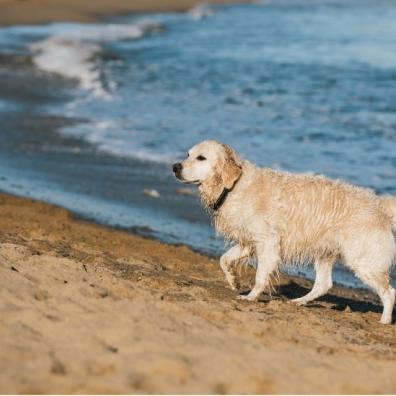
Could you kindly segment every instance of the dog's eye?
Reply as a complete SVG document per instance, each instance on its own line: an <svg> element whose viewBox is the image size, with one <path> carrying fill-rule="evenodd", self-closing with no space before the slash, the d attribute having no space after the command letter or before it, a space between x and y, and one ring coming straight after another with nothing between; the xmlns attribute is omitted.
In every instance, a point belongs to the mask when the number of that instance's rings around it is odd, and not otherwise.
<svg viewBox="0 0 396 396"><path fill-rule="evenodd" d="M203 156L201 155L200 155L196 158L198 161L203 161L207 159Z"/></svg>

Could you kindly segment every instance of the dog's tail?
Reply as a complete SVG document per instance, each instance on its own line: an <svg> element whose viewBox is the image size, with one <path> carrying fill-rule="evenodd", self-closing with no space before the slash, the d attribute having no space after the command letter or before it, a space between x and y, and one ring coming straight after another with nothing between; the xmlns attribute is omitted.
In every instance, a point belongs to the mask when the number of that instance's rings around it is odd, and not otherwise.
<svg viewBox="0 0 396 396"><path fill-rule="evenodd" d="M385 211L390 218L392 223L392 227L395 231L396 229L396 197L388 196L384 196L386 197L381 197L381 203L385 210Z"/></svg>

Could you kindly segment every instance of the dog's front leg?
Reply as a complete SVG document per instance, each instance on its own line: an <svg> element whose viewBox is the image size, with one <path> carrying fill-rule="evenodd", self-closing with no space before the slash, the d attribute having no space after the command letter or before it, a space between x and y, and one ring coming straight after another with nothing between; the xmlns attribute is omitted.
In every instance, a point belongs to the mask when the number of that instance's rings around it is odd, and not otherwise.
<svg viewBox="0 0 396 396"><path fill-rule="evenodd" d="M230 286L232 290L236 290L238 286L236 281L234 271L230 268L234 262L242 259L248 257L250 252L248 248L244 248L238 245L235 245L224 254L220 257L220 266L224 273L226 280Z"/></svg>
<svg viewBox="0 0 396 396"><path fill-rule="evenodd" d="M236 298L243 300L254 301L257 301L261 294L268 285L271 275L278 266L280 261L279 248L279 244L278 240L276 236L273 236L264 242L259 242L256 246L257 264L257 268L254 288L252 289L248 295L240 295Z"/></svg>

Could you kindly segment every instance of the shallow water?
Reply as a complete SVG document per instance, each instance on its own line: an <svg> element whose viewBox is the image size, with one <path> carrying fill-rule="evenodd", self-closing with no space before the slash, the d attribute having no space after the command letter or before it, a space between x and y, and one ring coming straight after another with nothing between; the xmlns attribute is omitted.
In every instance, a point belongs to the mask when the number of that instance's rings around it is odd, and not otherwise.
<svg viewBox="0 0 396 396"><path fill-rule="evenodd" d="M229 7L199 7L188 13L150 15L120 18L97 24L55 24L6 28L0 29L1 60L0 91L1 132L3 140L0 161L0 188L18 194L43 199L69 208L83 215L114 225L148 231L150 235L169 241L186 243L202 251L220 253L223 241L216 239L207 219L195 198L175 195L178 186L171 176L169 166L173 160L183 157L190 146L203 139L214 138L230 144L243 156L260 165L289 171L321 173L372 188L379 193L396 194L396 23L396 3L392 1L277 1ZM338 268L335 275L338 281L351 285L358 285L348 273ZM155 188L162 194L158 200L142 196L143 188Z"/></svg>

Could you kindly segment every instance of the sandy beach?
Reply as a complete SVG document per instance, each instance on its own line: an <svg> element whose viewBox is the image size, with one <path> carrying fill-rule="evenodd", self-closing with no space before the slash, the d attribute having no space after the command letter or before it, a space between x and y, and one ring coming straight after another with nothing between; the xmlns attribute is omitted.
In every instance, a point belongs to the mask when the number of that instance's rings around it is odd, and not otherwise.
<svg viewBox="0 0 396 396"><path fill-rule="evenodd" d="M296 307L288 299L308 292L309 282L301 279L282 277L279 286L271 299L264 294L259 303L246 303L235 300L236 293L226 288L216 260L195 253L183 246L172 246L73 218L68 211L30 200L0 195L0 289L1 297L0 352L1 356L0 379L0 393L396 393L395 364L396 327L378 325L380 306L371 293L338 288L333 288L330 294L308 307ZM253 280L253 272L248 270L243 277L243 291L249 290Z"/></svg>
<svg viewBox="0 0 396 396"><path fill-rule="evenodd" d="M139 229L125 226L128 232L84 220L64 209L41 202L0 193L0 393L49 394L166 394L217 394L240 393L265 394L396 394L396 325L385 326L378 323L382 309L376 296L368 291L334 286L327 295L305 307L296 306L289 300L306 294L313 285L306 279L282 275L272 295L264 294L256 304L236 300L238 293L228 289L217 260L198 253L183 245L172 245L132 234ZM88 142L58 132L59 128L76 124L79 117L49 112L45 105L66 100L60 94L65 85L71 90L72 82L35 68L30 54L6 53L1 58L0 79L5 106L1 117L0 179L3 188L11 193L54 201L71 209L83 205L82 214L105 224L104 209L117 212L113 225L127 219L126 209L132 206L144 210L128 213L158 217L168 214L167 224L172 226L180 211L193 226L191 236L206 220L194 196L177 195L172 175L164 165L108 155ZM190 107L200 116L207 113L212 102L219 109L229 106L225 119L235 113L240 117L253 107L260 114L269 107L265 120L286 118L285 124L290 124L291 116L282 106L272 109L271 104L291 87L293 99L299 87L304 94L289 106L294 113L298 102L321 103L322 96L310 96L320 82L326 87L351 87L351 96L328 104L329 109L340 108L344 118L345 103L356 97L355 68L338 83L326 80L336 69L327 69L320 65L312 78L314 88L305 80L298 85L289 84L308 72L302 66L291 75L290 67L299 63L294 59L281 64L267 65L267 74L227 90L238 93L236 99L226 93L203 107ZM184 11L201 2L194 0L98 0L0 0L0 25L37 24L61 21L92 22L127 13ZM141 73L141 81L151 81L150 62L143 57L161 46L157 45L146 50L128 49L134 61L142 56L140 68L132 68L134 79L126 80L129 88ZM343 140L331 128L327 131L332 138L321 143L319 134L311 135L314 150L336 140L344 141L349 152L361 139L362 125L376 125L364 118L357 126L359 140ZM289 141L294 151L283 151L285 159L292 152L308 153L310 137L304 134L298 139L284 138L279 145L267 145L275 153ZM239 58L235 58L227 78L228 62L218 64L218 75L210 68L205 75L225 76L226 80L209 80L215 88L235 79ZM377 82L373 79L372 88L381 101L392 97L393 68L387 74L379 67L388 90L376 92ZM186 86L191 87L191 66L199 73L206 58L186 59ZM241 270L241 293L247 293L254 283L254 269ZM394 176L390 167L378 173L386 175L382 187L387 193ZM367 147L382 147L383 152L394 147L385 140L382 146L369 139L362 147L366 156ZM340 164L343 169L358 169L368 179L362 163ZM155 199L141 193L146 189L159 189L162 198ZM234 53L234 37L239 37L243 49L247 36L230 35L230 54ZM258 69L253 63L251 67L238 69L238 75L248 76ZM357 151L351 152L353 161L362 157L372 170L376 167ZM266 87L282 71L281 86ZM262 95L254 99L254 90L263 80ZM392 131L379 129L373 136L391 136ZM373 72L368 68L359 81L366 82ZM367 94L368 108L372 109L375 96ZM335 146L336 161L342 158L341 146ZM245 108L239 101L244 94L250 97ZM143 235L154 235L149 227L142 226ZM256 129L242 129L243 135L256 134ZM292 9L292 23L280 24L289 27L297 20ZM315 115L318 111L310 107L304 113ZM210 35L205 45L213 53ZM152 85L141 85L147 95ZM380 162L394 160L381 154ZM331 88L324 88L323 97L328 97ZM175 86L166 80L173 96ZM332 110L328 120L338 119ZM269 16L268 26L274 26L273 17ZM234 3L226 0L217 0L212 3ZM164 94L162 106L170 99ZM339 74L348 69L341 64ZM289 160L299 164L299 156ZM225 32L221 26L212 32ZM362 110L361 102L352 106ZM171 123L164 133L174 129ZM110 202L109 207L97 203ZM255 22L261 28L261 19Z"/></svg>
<svg viewBox="0 0 396 396"><path fill-rule="evenodd" d="M114 1L100 0L76 0L72 1L64 0L29 0L25 1L7 0L0 0L0 25L29 24L38 24L42 23L66 21L83 22L93 22L104 17L129 13L163 12L176 11L184 11L202 2L195 0L146 0L142 1L136 0L118 0ZM213 0L209 3L218 4L226 4L235 3L238 1L226 0Z"/></svg>

